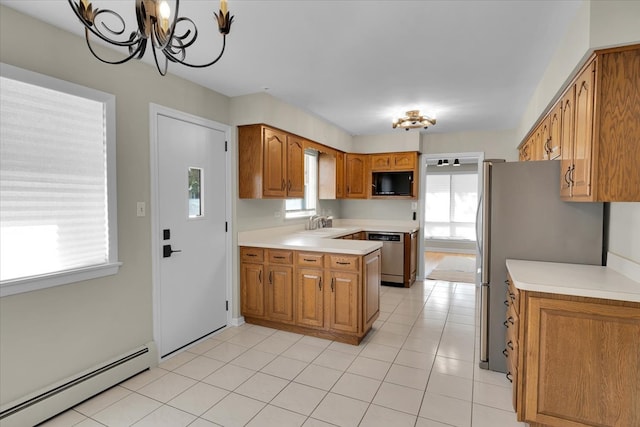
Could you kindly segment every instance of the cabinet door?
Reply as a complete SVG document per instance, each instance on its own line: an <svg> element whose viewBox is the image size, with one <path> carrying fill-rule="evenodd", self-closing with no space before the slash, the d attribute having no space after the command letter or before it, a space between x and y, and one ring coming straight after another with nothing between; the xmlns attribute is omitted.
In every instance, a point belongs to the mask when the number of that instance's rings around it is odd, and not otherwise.
<svg viewBox="0 0 640 427"><path fill-rule="evenodd" d="M558 102L549 114L549 126L547 148L547 155L549 160L553 160L559 158L561 155L561 102Z"/></svg>
<svg viewBox="0 0 640 427"><path fill-rule="evenodd" d="M640 426L639 394L640 374L640 352L637 347L640 334L640 309L595 302L561 300L539 297L528 297L525 343L526 347L524 369L520 374L525 377L525 418L527 422L550 426Z"/></svg>
<svg viewBox="0 0 640 427"><path fill-rule="evenodd" d="M323 289L325 285L323 278L323 270L319 269L297 268L297 295L296 318L296 324L309 327L320 328L324 328L324 312Z"/></svg>
<svg viewBox="0 0 640 427"><path fill-rule="evenodd" d="M412 170L416 169L417 154L414 152L407 152L405 153L396 153L392 155L392 170Z"/></svg>
<svg viewBox="0 0 640 427"><path fill-rule="evenodd" d="M367 198L366 179L366 174L367 170L366 163L367 159L366 155L346 153L346 198Z"/></svg>
<svg viewBox="0 0 640 427"><path fill-rule="evenodd" d="M286 133L266 128L265 127L263 139L263 196L284 198L286 194L286 163L287 137Z"/></svg>
<svg viewBox="0 0 640 427"><path fill-rule="evenodd" d="M294 198L304 198L304 147L303 140L297 137L289 136L287 142L287 172L287 197Z"/></svg>
<svg viewBox="0 0 640 427"><path fill-rule="evenodd" d="M530 152L531 150L531 146L530 141L532 140L528 139L520 148L519 153L519 160L522 161L527 161L531 160Z"/></svg>
<svg viewBox="0 0 640 427"><path fill-rule="evenodd" d="M241 288L241 312L243 316L252 317L264 317L265 313L264 304L264 286L263 282L264 274L264 268L263 264L241 263L241 276L240 280Z"/></svg>
<svg viewBox="0 0 640 427"><path fill-rule="evenodd" d="M574 106L575 96L575 86L571 86L561 99L561 118L560 122L562 147L561 162L561 172L560 183L561 185L560 194L562 198L566 199L571 196L571 183L570 176L573 163L574 135L574 116L575 110Z"/></svg>
<svg viewBox="0 0 640 427"><path fill-rule="evenodd" d="M392 169L391 158L391 154L374 154L370 155L371 167L372 171L386 171Z"/></svg>
<svg viewBox="0 0 640 427"><path fill-rule="evenodd" d="M330 311L329 328L336 331L345 332L358 332L358 274L346 272L331 272L330 289Z"/></svg>
<svg viewBox="0 0 640 427"><path fill-rule="evenodd" d="M268 319L289 323L293 323L294 319L293 315L294 311L293 282L293 268L290 266L269 266L268 271L266 297L266 311Z"/></svg>
<svg viewBox="0 0 640 427"><path fill-rule="evenodd" d="M336 157L336 198L345 198L345 153L341 152L337 152Z"/></svg>
<svg viewBox="0 0 640 427"><path fill-rule="evenodd" d="M581 73L576 82L575 115L575 127L573 165L571 174L572 186L572 197L589 197L591 194L591 171L593 124L594 90L595 74L595 61Z"/></svg>
<svg viewBox="0 0 640 427"><path fill-rule="evenodd" d="M542 125L540 125L535 129L532 140L531 160L536 161L543 160L543 144Z"/></svg>
<svg viewBox="0 0 640 427"><path fill-rule="evenodd" d="M364 265L364 295L363 302L364 324L364 330L366 331L378 317L380 304L380 291L381 259L380 250L366 256L363 263Z"/></svg>

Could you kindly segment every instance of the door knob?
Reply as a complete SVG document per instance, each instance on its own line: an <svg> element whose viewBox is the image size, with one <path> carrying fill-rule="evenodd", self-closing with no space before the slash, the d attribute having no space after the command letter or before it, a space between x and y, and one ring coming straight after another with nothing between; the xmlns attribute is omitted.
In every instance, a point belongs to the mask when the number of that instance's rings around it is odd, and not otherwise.
<svg viewBox="0 0 640 427"><path fill-rule="evenodd" d="M163 258L171 257L172 253L179 252L181 252L181 250L172 250L171 245L164 245L163 248Z"/></svg>

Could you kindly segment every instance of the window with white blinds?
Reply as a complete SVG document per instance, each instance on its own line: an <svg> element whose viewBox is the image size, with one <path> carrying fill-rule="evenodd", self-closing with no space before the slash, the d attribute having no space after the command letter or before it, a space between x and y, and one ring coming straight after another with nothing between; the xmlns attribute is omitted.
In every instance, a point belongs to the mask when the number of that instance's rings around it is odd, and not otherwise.
<svg viewBox="0 0 640 427"><path fill-rule="evenodd" d="M426 184L425 215L425 234L427 238L442 239L452 239L475 240L475 222L477 207L477 195L478 177L476 172L464 172L462 173L433 173L427 175Z"/></svg>
<svg viewBox="0 0 640 427"><path fill-rule="evenodd" d="M3 64L0 80L0 285L3 296L115 273L118 267L117 258L115 195L115 100L114 96Z"/></svg>

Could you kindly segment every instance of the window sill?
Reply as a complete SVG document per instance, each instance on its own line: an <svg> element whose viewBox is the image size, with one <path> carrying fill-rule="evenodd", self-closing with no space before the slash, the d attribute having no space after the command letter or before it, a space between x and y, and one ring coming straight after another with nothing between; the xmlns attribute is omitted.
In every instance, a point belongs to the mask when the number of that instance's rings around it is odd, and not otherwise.
<svg viewBox="0 0 640 427"><path fill-rule="evenodd" d="M113 262L104 264L71 270L11 280L7 280L0 283L0 297L8 296L72 283L113 275L117 274L122 263L120 262Z"/></svg>

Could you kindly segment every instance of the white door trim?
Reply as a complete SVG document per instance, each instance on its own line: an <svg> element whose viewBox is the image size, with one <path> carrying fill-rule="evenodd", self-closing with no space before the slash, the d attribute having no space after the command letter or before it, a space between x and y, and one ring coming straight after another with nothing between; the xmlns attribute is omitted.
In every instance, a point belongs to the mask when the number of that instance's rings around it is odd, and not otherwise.
<svg viewBox="0 0 640 427"><path fill-rule="evenodd" d="M435 159L464 157L471 158L477 158L478 170L478 194L481 195L482 185L482 166L484 159L484 152L461 152L457 153L423 153L419 162L419 166L420 180L419 184L418 213L419 228L418 239L418 250L420 262L418 264L417 280L425 280L425 271L424 258L425 246L424 227L425 209L427 161ZM480 263L480 254L476 250L476 264Z"/></svg>
<svg viewBox="0 0 640 427"><path fill-rule="evenodd" d="M226 184L224 188L226 203L226 210L225 214L228 227L225 242L227 255L226 260L226 298L229 308L226 314L226 322L227 326L231 324L231 310L233 306L232 279L232 237L233 233L231 188L232 176L230 153L234 150L230 126L176 110L156 104L150 102L150 183L151 187L150 202L151 234L152 272L153 326L153 335L157 348L161 348L161 326L159 309L160 305L160 267L162 242L159 233L159 201L158 186L159 178L158 155L158 137L157 132L158 116L164 116L189 122L224 132L227 143L227 149L225 158L226 168ZM161 357L158 352L159 363Z"/></svg>

